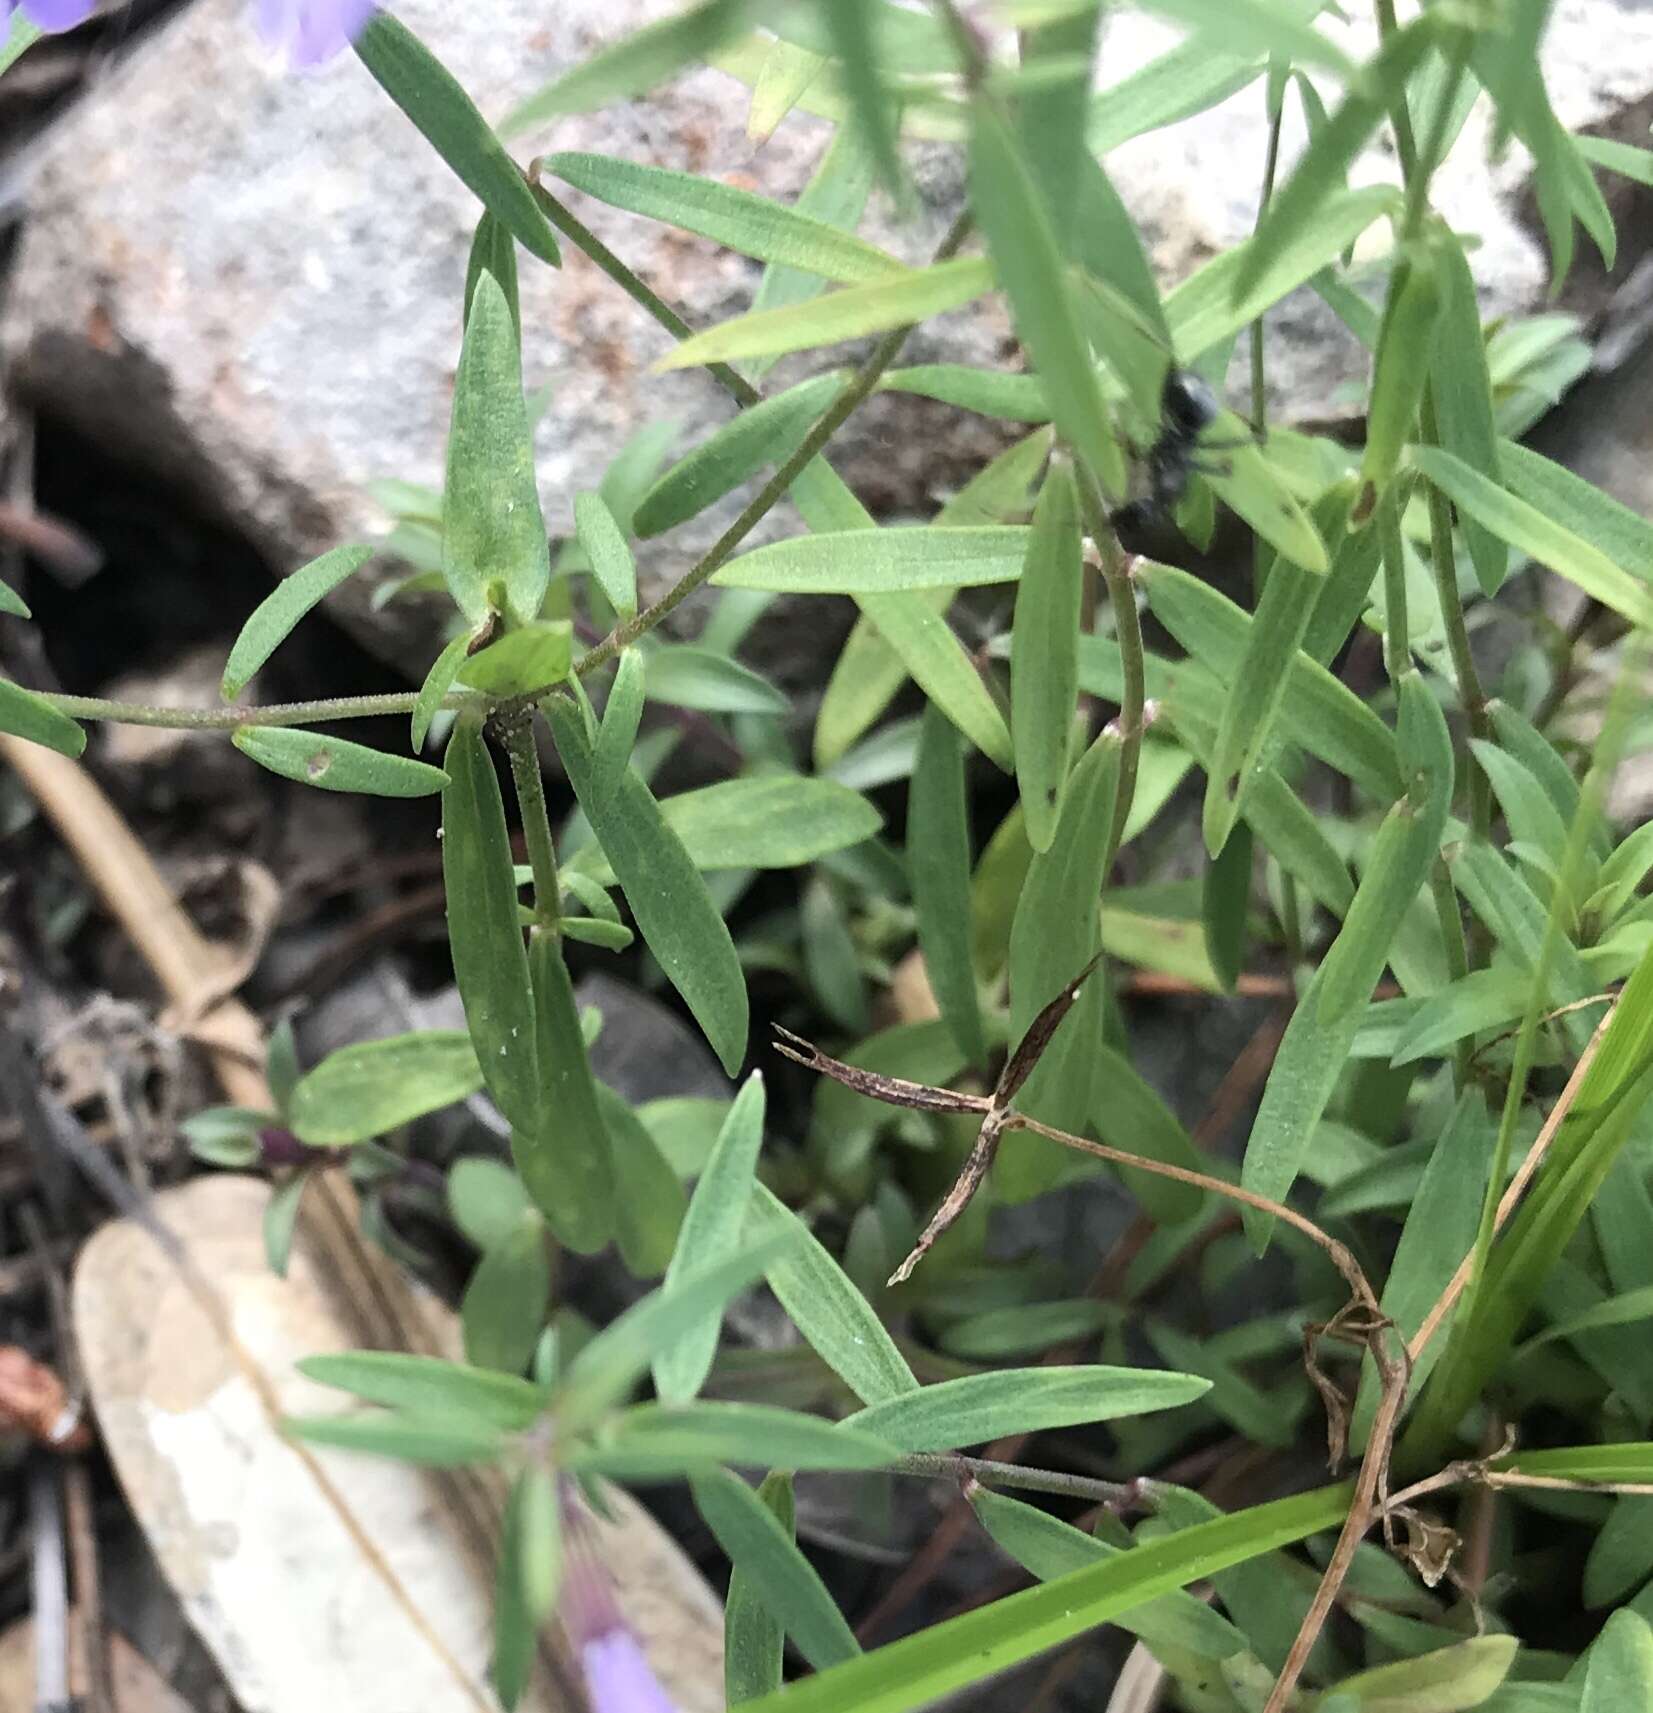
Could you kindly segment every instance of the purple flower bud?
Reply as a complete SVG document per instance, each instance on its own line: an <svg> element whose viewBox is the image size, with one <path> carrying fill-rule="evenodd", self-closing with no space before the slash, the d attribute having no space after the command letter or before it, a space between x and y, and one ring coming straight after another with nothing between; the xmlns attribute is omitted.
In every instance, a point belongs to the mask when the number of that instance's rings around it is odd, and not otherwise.
<svg viewBox="0 0 1653 1713"><path fill-rule="evenodd" d="M70 29L85 21L95 9L96 0L23 0L22 9L27 17L40 29L47 33L59 33ZM16 9L16 0L0 0L0 23L6 23Z"/></svg>
<svg viewBox="0 0 1653 1713"><path fill-rule="evenodd" d="M307 69L322 65L351 44L375 11L374 0L257 0L257 28L265 43L283 54L294 68ZM54 4L62 4L64 0L50 0Z"/></svg>
<svg viewBox="0 0 1653 1713"><path fill-rule="evenodd" d="M626 1628L614 1628L587 1641L579 1648L591 1713L677 1713L649 1665L635 1636Z"/></svg>

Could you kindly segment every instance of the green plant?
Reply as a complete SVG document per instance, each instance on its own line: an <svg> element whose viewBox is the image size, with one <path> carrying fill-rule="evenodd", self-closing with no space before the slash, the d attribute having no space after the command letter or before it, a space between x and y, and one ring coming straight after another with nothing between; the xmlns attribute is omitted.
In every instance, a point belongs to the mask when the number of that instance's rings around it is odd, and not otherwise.
<svg viewBox="0 0 1653 1713"><path fill-rule="evenodd" d="M484 1088L511 1126L514 1172L472 1161L451 1175L452 1213L482 1253L463 1308L470 1366L368 1355L313 1366L378 1411L294 1425L309 1438L432 1463L499 1462L513 1475L495 1676L509 1701L558 1589L557 1533L579 1482L683 1478L736 1572L728 1606L730 1700L777 1713L914 1709L1108 1621L1142 1638L1195 1709L1618 1709L1653 1701L1653 1549L1635 1506L1653 1487L1653 1372L1636 1328L1653 1313L1647 1101L1653 1070L1652 838L1608 823L1606 785L1642 730L1631 714L1653 617L1653 526L1516 440L1579 359L1567 322L1483 328L1464 241L1430 205L1430 183L1478 99L1529 152L1557 279L1582 227L1607 258L1615 240L1596 170L1653 179L1653 154L1573 137L1555 119L1536 64L1545 0L1427 9L1403 26L1380 0L1378 49L1358 64L1319 26L1316 0L1152 0L1189 35L1146 70L1092 94L1101 8L1091 0L1005 0L991 9L702 0L564 73L493 131L410 32L376 15L356 51L480 200L444 492L386 484L412 589L446 590L454 632L418 693L187 715L0 687L0 729L78 754L84 718L227 728L256 762L320 788L441 797L450 939L467 1032L362 1044L276 1078L279 1114L203 1114L191 1136L208 1159L400 1170L384 1133ZM522 392L515 245L556 266L562 243L579 248L678 341L660 368L702 367L741 410L670 469L655 437L623 449L552 562ZM790 1470L869 1468L960 1477L987 1533L1044 1584L865 1654L792 1533ZM782 970L841 1058L788 1034L781 1049L820 1076L808 1137L764 1149L764 1082L753 1071L726 1112L633 1111L592 1077L565 947L623 951L637 934L732 1077L750 1061L747 969ZM498 139L649 90L699 60L746 80L768 126L794 104L834 121L837 136L798 207L645 163L551 153L520 173ZM1218 998L1273 955L1294 1000L1239 1167L1204 1151L1134 1065L1116 974L1131 965ZM1163 294L1105 167L1107 149L1254 87L1272 119L1257 232ZM1127 553L1113 524L1178 369L1220 380L1247 336L1255 431L1225 412L1180 482L1179 521L1200 535L1220 500L1255 533L1255 597L1248 609L1185 571ZM874 392L894 388L1025 426L1027 432L928 523L881 528L831 466L833 435ZM1590 752L1558 727L1575 662L1489 695L1470 631L1515 576L1563 577L1616 621L1590 669L1619 684ZM1265 310L1308 284L1373 353L1363 449L1264 426ZM1013 1203L1107 1169L1137 1198L1141 1246L1111 1300L1051 1263L990 1260L985 1197ZM752 312L697 333L547 188L554 181L766 263ZM734 653L771 599L849 595L860 613L821 700L808 772L779 723L786 699ZM1281 1453L1323 1410L1337 1483L1228 1513L1150 1471L1221 1437ZM927 266L909 267L856 233L875 180L901 205L904 132L965 147L970 203ZM718 1341L722 1306L761 1275L817 1358L786 1409L700 1396L759 1379ZM592 1254L611 1244L655 1293L569 1356L549 1330L548 1244ZM1216 1289L1270 1245L1284 1252L1295 1306L1198 1339L1144 1302L1180 1266ZM1027 372L899 363L914 325L996 290L1008 298ZM649 701L715 718L741 760L725 782L656 799ZM229 699L367 550L342 547L289 577L247 623L224 674ZM760 475L757 493L683 578L645 605L637 564L650 542ZM959 1448L1099 1420L1115 1423L1100 1477L961 1456ZM1175 880L1144 832L1191 768L1205 774L1199 878ZM872 1030L868 995L916 938L940 1016ZM942 616L962 588L1014 585L1014 620L975 658ZM443 741L441 767L308 732L316 722L407 713L413 753ZM862 360L762 394L773 361L866 336ZM755 871L800 870L797 908L727 925ZM1543 1527L1568 1593L1535 1621L1520 1536ZM969 784L995 768L1019 799L976 853ZM1333 668L1363 629L1380 635L1387 682L1363 698ZM555 836L536 741L548 732L579 807ZM705 585L725 592L697 642L665 641L661 624ZM1387 225L1380 307L1360 295L1350 247ZM1015 1487L1105 1503L1087 1529L998 1491ZM1387 131L1400 182L1348 187L1356 154ZM866 792L909 778L904 861ZM516 869L491 742L505 754L529 862ZM1309 145L1279 172L1280 115L1300 101ZM785 500L805 527L755 549L746 538ZM302 1194L302 1170L277 1197L272 1256ZM926 698L922 717L883 722L910 677ZM848 1230L835 1258L793 1205ZM816 1669L782 1687L783 1637ZM1031 1364L1073 1341L1107 1361ZM1467 1493L1457 1530L1435 1495ZM1149 648L1144 610L1180 653ZM770 1470L756 1494L728 1466Z"/></svg>

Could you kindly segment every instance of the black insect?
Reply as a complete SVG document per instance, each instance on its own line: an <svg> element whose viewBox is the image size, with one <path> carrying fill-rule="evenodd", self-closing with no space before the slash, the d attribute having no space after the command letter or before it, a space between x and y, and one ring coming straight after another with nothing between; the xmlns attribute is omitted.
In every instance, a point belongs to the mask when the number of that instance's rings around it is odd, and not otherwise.
<svg viewBox="0 0 1653 1713"><path fill-rule="evenodd" d="M1161 390L1159 435L1143 455L1148 493L1117 508L1110 516L1117 531L1129 546L1129 539L1160 519L1167 518L1186 493L1191 475L1204 469L1197 456L1202 435L1216 419L1221 409L1213 391L1200 376L1173 366L1168 370Z"/></svg>

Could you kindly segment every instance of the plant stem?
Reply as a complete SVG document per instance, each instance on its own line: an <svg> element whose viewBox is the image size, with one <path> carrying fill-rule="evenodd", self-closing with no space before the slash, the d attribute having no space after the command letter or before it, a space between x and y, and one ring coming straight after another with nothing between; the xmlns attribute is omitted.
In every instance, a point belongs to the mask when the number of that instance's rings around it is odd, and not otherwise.
<svg viewBox="0 0 1653 1713"><path fill-rule="evenodd" d="M1430 887L1446 957L1450 981L1456 981L1467 975L1469 967L1467 944L1460 907L1449 869L1444 858L1437 854L1430 872ZM1461 1095L1467 1083L1472 1057L1472 1039L1467 1037L1456 1045L1453 1056L1455 1093Z"/></svg>
<svg viewBox="0 0 1653 1713"><path fill-rule="evenodd" d="M48 692L36 692L60 711L75 719L103 720L121 724L189 730L232 730L241 726L298 726L339 720L411 714L417 694L405 692L304 701L247 708L173 708ZM456 708L477 702L477 697L451 693L444 701L444 707Z"/></svg>
<svg viewBox="0 0 1653 1713"><path fill-rule="evenodd" d="M1260 315L1251 324L1249 331L1250 355L1250 380L1253 429L1261 439L1266 433L1266 400L1264 330L1263 320ZM1271 202L1276 179L1282 128L1284 101L1283 96L1269 119L1269 130L1257 220L1253 230L1260 226Z"/></svg>
<svg viewBox="0 0 1653 1713"><path fill-rule="evenodd" d="M539 926L556 933L560 912L560 892L557 864L531 714L500 719L497 726L509 757L533 879L535 913Z"/></svg>
<svg viewBox="0 0 1653 1713"><path fill-rule="evenodd" d="M1151 1484L1140 1478L1125 1482L1114 1482L1056 1471L1028 1468L1016 1464L949 1453L908 1453L891 1467L894 1473L974 1480L984 1485L1065 1496L1099 1503L1118 1511L1141 1503L1151 1497Z"/></svg>
<svg viewBox="0 0 1653 1713"><path fill-rule="evenodd" d="M1492 735L1485 696L1471 650L1458 583L1448 498L1432 483L1425 483L1431 532L1431 560L1459 692L1474 737L1489 740ZM1491 826L1491 798L1489 780L1471 753L1469 761L1472 826L1478 837L1486 838ZM1439 445L1439 432L1431 389L1426 388L1421 410L1420 427L1424 442Z"/></svg>
<svg viewBox="0 0 1653 1713"><path fill-rule="evenodd" d="M674 586L649 607L616 628L583 655L573 669L584 677L655 627L701 586L732 557L735 549L779 500L847 419L873 391L913 330L912 323L887 332L831 407L822 416L801 445L697 563ZM953 258L972 228L968 211L957 218L934 255L937 263ZM533 701L556 687L543 686L517 700Z"/></svg>
<svg viewBox="0 0 1653 1713"><path fill-rule="evenodd" d="M1114 616L1115 636L1121 655L1123 682L1118 725L1122 737L1119 778L1114 818L1101 870L1105 878L1118 850L1134 799L1145 722L1146 692L1145 654L1128 559L1116 537L1094 477L1082 459L1073 460L1086 530L1098 550Z"/></svg>
<svg viewBox="0 0 1653 1713"><path fill-rule="evenodd" d="M617 256L538 180L540 164L536 159L524 175L537 203L552 225L657 322L680 341L691 337L695 329ZM727 363L711 362L704 367L743 408L759 402L762 394Z"/></svg>
<svg viewBox="0 0 1653 1713"><path fill-rule="evenodd" d="M1404 549L1401 527L1401 506L1396 484L1390 484L1379 501L1375 526L1378 532L1383 569L1385 598L1384 652L1386 665L1392 684L1398 688L1401 679L1411 666Z"/></svg>

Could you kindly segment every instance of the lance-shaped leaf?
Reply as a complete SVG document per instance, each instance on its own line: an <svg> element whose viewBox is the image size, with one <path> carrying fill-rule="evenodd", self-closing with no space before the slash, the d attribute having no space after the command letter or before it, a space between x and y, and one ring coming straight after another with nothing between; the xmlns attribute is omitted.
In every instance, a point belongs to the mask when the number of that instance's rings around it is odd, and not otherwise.
<svg viewBox="0 0 1653 1713"><path fill-rule="evenodd" d="M1504 487L1500 487L1450 453L1435 447L1414 447L1410 456L1419 469L1451 498L1461 511L1475 518L1500 539L1542 563L1642 629L1653 628L1653 589L1566 525ZM1507 476L1511 481L1520 479L1513 466Z"/></svg>
<svg viewBox="0 0 1653 1713"><path fill-rule="evenodd" d="M1153 1369L1135 1369L1100 1365L990 1371L941 1382L866 1408L844 1419L844 1424L911 1452L947 1450L989 1441L1009 1432L1029 1432L1125 1417L1175 1407L1201 1397L1210 1389L1209 1382L1197 1376Z"/></svg>
<svg viewBox="0 0 1653 1713"><path fill-rule="evenodd" d="M232 648L221 681L221 696L231 702L297 624L317 604L372 557L373 549L367 546L343 546L329 551L286 576L245 622Z"/></svg>
<svg viewBox="0 0 1653 1713"><path fill-rule="evenodd" d="M917 526L848 531L797 537L758 548L731 561L710 579L715 585L800 593L878 594L897 591L1013 582L1020 578L1029 530L1017 526L958 527Z"/></svg>
<svg viewBox="0 0 1653 1713"><path fill-rule="evenodd" d="M785 1631L766 1597L765 1560L761 1554L751 1568L734 1560L725 1609L725 1695L731 1707L779 1688L782 1680ZM771 1511L785 1540L792 1541L795 1535L795 1504L791 1477L783 1473L770 1473L757 1490L757 1499Z"/></svg>
<svg viewBox="0 0 1653 1713"><path fill-rule="evenodd" d="M910 794L906 854L926 971L938 1004L960 1048L975 1065L986 1066L986 1051L970 943L969 900L971 867L967 801L962 750L957 733L937 708L930 706L924 716Z"/></svg>
<svg viewBox="0 0 1653 1713"><path fill-rule="evenodd" d="M1077 655L1083 576L1077 493L1071 467L1064 459L1053 463L1035 511L1024 570L1017 593L1011 657L1012 736L1016 754L1018 792L1023 803L1028 838L1035 851L1046 851L1054 838L1077 699Z"/></svg>
<svg viewBox="0 0 1653 1713"><path fill-rule="evenodd" d="M469 1035L458 1031L428 1031L353 1044L335 1051L300 1079L293 1090L286 1117L301 1141L318 1146L344 1146L386 1133L418 1117L463 1100L482 1086L482 1074Z"/></svg>
<svg viewBox="0 0 1653 1713"><path fill-rule="evenodd" d="M1452 795L1451 740L1438 706L1415 670L1401 681L1401 750L1413 775L1407 795L1392 807L1375 837L1364 874L1337 937L1303 995L1284 1036L1246 1149L1241 1182L1257 1193L1279 1201L1289 1192L1307 1147L1345 1065L1361 1016L1386 962L1397 927L1418 892L1439 849ZM1250 1239L1260 1248L1266 1243L1273 1218L1248 1209L1245 1214Z"/></svg>
<svg viewBox="0 0 1653 1713"><path fill-rule="evenodd" d="M731 1076L745 1055L749 1010L744 976L727 927L681 839L672 831L648 787L633 770L627 769L606 796L595 792L592 747L580 715L571 702L559 696L545 704L570 781L652 952L683 998Z"/></svg>
<svg viewBox="0 0 1653 1713"><path fill-rule="evenodd" d="M531 253L555 267L560 260L555 237L516 166L465 91L433 55L401 22L382 11L374 11L355 41L355 50L374 78L486 208L500 220Z"/></svg>
<svg viewBox="0 0 1653 1713"><path fill-rule="evenodd" d="M520 296L514 237L509 228L493 214L485 209L477 225L468 259L464 295L464 321L468 322L478 285L484 274L491 275L504 293L519 342L521 334Z"/></svg>
<svg viewBox="0 0 1653 1713"><path fill-rule="evenodd" d="M984 258L968 257L939 263L882 281L838 290L808 302L752 312L723 323L679 343L655 365L661 371L693 367L720 360L773 356L827 345L916 323L960 306L993 289L993 266Z"/></svg>
<svg viewBox="0 0 1653 1713"><path fill-rule="evenodd" d="M296 782L331 791L391 797L421 797L442 790L448 778L442 770L410 758L393 755L345 740L291 727L240 726L231 734L234 746L266 769Z"/></svg>
<svg viewBox="0 0 1653 1713"><path fill-rule="evenodd" d="M752 1593L774 1615L810 1664L819 1670L858 1655L861 1650L837 1603L792 1538L792 1534L761 1496L728 1471L719 1469L694 1476L690 1484L697 1510Z"/></svg>
<svg viewBox="0 0 1653 1713"><path fill-rule="evenodd" d="M664 1289L669 1293L682 1279L721 1261L738 1249L747 1216L763 1134L765 1103L763 1078L755 1072L746 1082L730 1108L689 1203L667 1271ZM656 1392L665 1403L693 1398L709 1374L721 1327L717 1317L710 1316L654 1361Z"/></svg>
<svg viewBox="0 0 1653 1713"><path fill-rule="evenodd" d="M1355 522L1368 519L1398 469L1405 446L1417 436L1417 414L1430 373L1430 355L1442 299L1433 244L1419 247L1402 256L1391 274L1374 367L1365 447L1360 470L1361 494L1354 511Z"/></svg>
<svg viewBox="0 0 1653 1713"><path fill-rule="evenodd" d="M518 912L509 839L497 776L476 721L462 718L451 737L445 756L449 782L443 793L443 871L450 945L456 979L476 1057L490 1091L512 1127L531 1133L543 1115L536 1024L527 957Z"/></svg>
<svg viewBox="0 0 1653 1713"><path fill-rule="evenodd" d="M8 679L0 678L0 731L40 745L71 757L78 757L86 748L86 735L83 728L42 697L17 685Z"/></svg>
<svg viewBox="0 0 1653 1713"><path fill-rule="evenodd" d="M903 263L873 244L757 194L693 174L623 161L604 155L571 152L548 155L541 163L545 170L600 201L665 222L762 261L780 263L847 284L865 283L908 271Z"/></svg>
<svg viewBox="0 0 1653 1713"><path fill-rule="evenodd" d="M490 274L477 283L456 378L448 447L444 518L444 575L457 606L473 624L503 607L524 625L537 617L550 579L549 549L535 478L531 437L523 393L518 337L504 293Z"/></svg>
<svg viewBox="0 0 1653 1713"><path fill-rule="evenodd" d="M974 105L970 153L972 204L986 234L997 274L1009 297L1020 338L1046 390L1057 427L1110 493L1124 492L1123 454L1110 422L1070 286L1067 265L1039 193L1011 131L994 103L983 96Z"/></svg>
<svg viewBox="0 0 1653 1713"><path fill-rule="evenodd" d="M560 1241L580 1253L593 1253L607 1242L615 1227L615 1170L609 1133L601 1112L569 972L555 935L536 929L530 946L529 967L536 1035L536 1059L542 1090L532 1122L513 1124L512 1155L523 1183Z"/></svg>

